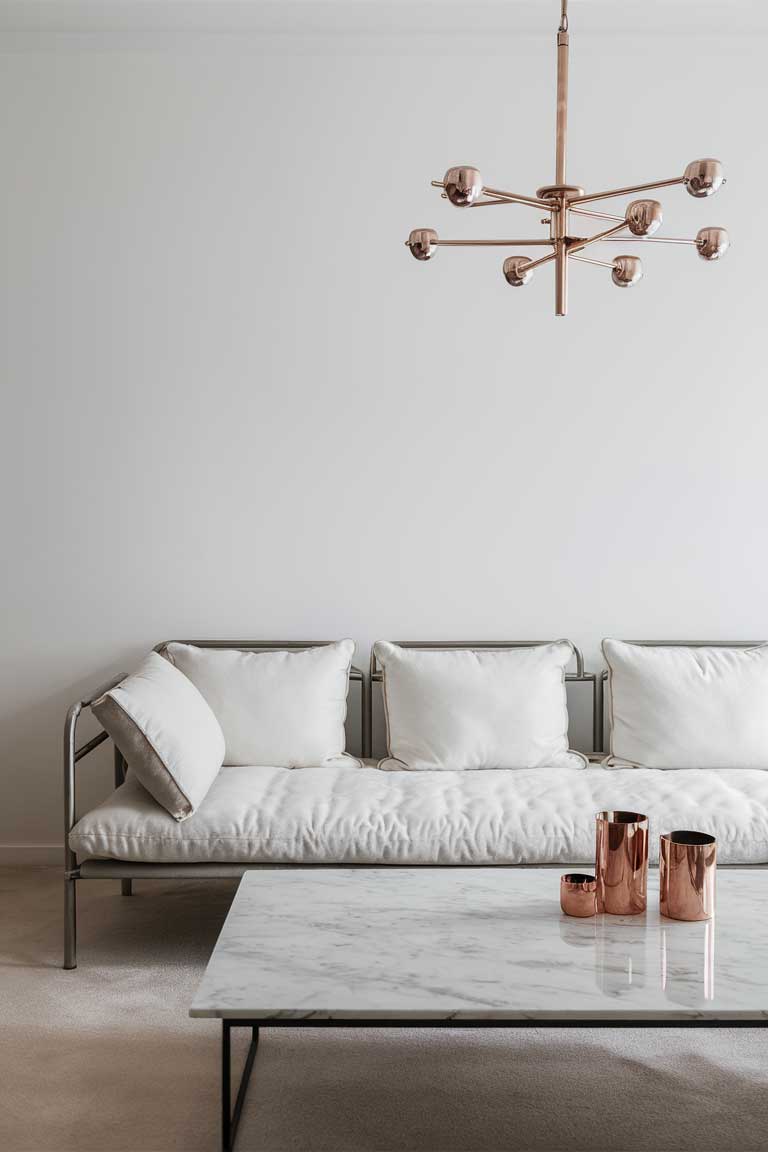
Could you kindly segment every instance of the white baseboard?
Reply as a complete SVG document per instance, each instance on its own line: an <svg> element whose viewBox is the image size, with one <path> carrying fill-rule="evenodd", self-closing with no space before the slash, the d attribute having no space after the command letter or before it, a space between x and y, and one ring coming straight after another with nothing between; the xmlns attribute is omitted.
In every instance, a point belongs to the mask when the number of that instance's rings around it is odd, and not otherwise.
<svg viewBox="0 0 768 1152"><path fill-rule="evenodd" d="M0 844L0 866L29 867L51 867L58 866L63 868L63 846L59 844Z"/></svg>

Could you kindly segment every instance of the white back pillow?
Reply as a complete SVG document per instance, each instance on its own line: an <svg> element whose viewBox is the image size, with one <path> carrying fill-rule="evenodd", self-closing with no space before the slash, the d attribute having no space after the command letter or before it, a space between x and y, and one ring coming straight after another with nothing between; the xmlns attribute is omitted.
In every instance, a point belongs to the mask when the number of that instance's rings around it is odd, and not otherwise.
<svg viewBox="0 0 768 1152"><path fill-rule="evenodd" d="M383 670L388 756L378 766L387 770L459 770L560 767L584 768L586 758L568 749L568 716L564 672L574 653L568 640L529 648L498 650L427 650L406 648L381 640L373 648Z"/></svg>
<svg viewBox="0 0 768 1152"><path fill-rule="evenodd" d="M349 673L355 645L351 639L300 651L285 650L260 652L232 649L209 649L173 642L163 649L168 660L189 678L206 699L222 727L226 744L224 764L297 768L327 765L355 765L360 762L345 754L345 726Z"/></svg>
<svg viewBox="0 0 768 1152"><path fill-rule="evenodd" d="M610 694L609 698L610 754L606 762L660 769L713 768L768 769L768 644L745 649L718 647L649 647L606 638L601 646L609 669Z"/></svg>
<svg viewBox="0 0 768 1152"><path fill-rule="evenodd" d="M218 773L224 756L224 736L216 718L201 694L185 676L153 651L132 675L91 704L92 711L123 755L130 769L145 788L179 822L192 815L207 793Z"/></svg>

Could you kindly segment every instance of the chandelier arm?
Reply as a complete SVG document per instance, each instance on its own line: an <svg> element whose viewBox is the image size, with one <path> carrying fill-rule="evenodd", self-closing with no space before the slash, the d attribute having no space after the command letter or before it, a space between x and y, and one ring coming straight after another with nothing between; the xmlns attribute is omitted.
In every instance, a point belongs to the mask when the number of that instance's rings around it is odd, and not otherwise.
<svg viewBox="0 0 768 1152"><path fill-rule="evenodd" d="M483 194L505 202L509 202L525 204L538 208L551 209L553 206L551 201L547 201L540 198L526 196L515 193L483 187ZM430 186L443 189L446 182L433 180Z"/></svg>
<svg viewBox="0 0 768 1152"><path fill-rule="evenodd" d="M606 239L627 228L626 221L622 221L609 229L588 238L570 238L567 245L568 254L576 253L593 244Z"/></svg>
<svg viewBox="0 0 768 1152"><path fill-rule="evenodd" d="M614 267L613 261L606 261L575 255L573 255L569 258L576 261L598 266L610 268Z"/></svg>
<svg viewBox="0 0 768 1152"><path fill-rule="evenodd" d="M699 246L699 242L696 238L661 237L657 236L649 237L639 237L631 236L629 237L606 237L606 240L611 240L626 243L633 243L637 242L648 243L675 244L679 244Z"/></svg>
<svg viewBox="0 0 768 1152"><path fill-rule="evenodd" d="M485 206L502 205L506 205L516 203L516 201L505 198L492 198L494 199L480 200L476 201L468 207L473 208ZM443 193L443 197L447 199L447 195Z"/></svg>
<svg viewBox="0 0 768 1152"><path fill-rule="evenodd" d="M592 218L617 221L625 219L625 217L619 215L600 212L595 212L574 207L570 204L569 208L570 212L574 214Z"/></svg>
<svg viewBox="0 0 768 1152"><path fill-rule="evenodd" d="M556 251L527 264L525 270L528 272L532 271L533 269L550 262L556 259Z"/></svg>
<svg viewBox="0 0 768 1152"><path fill-rule="evenodd" d="M553 202L536 197L530 197L510 192L484 187L483 193L490 196L513 202L522 203L531 206L548 210L553 209Z"/></svg>
<svg viewBox="0 0 768 1152"><path fill-rule="evenodd" d="M619 188L596 193L589 193L578 198L578 205L598 200L631 194L638 192L676 185L685 184L685 178L681 176L675 178Z"/></svg>
<svg viewBox="0 0 768 1152"><path fill-rule="evenodd" d="M482 239L478 240L460 239L437 239L432 242L437 246L532 246L553 246L553 242L550 238L542 239Z"/></svg>

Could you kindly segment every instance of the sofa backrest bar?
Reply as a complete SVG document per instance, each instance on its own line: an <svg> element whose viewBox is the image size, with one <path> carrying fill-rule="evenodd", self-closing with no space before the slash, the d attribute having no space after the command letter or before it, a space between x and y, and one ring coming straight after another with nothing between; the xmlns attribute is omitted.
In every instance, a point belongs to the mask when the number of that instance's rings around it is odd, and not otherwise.
<svg viewBox="0 0 768 1152"><path fill-rule="evenodd" d="M545 640L511 641L489 641L485 640L471 641L440 641L398 640L392 642L404 648L438 651L459 650L486 651L533 648L553 642ZM575 673L567 673L565 679L569 682L586 682L592 685L592 733L593 751L598 752L601 747L604 722L603 713L603 679L594 673L585 672L583 656L579 648L573 645L576 668ZM370 684L383 682L383 674L372 648L370 662ZM369 713L367 727L370 742L368 746L372 750L373 734L373 700L372 691L368 691L368 703ZM372 754L369 749L364 755Z"/></svg>

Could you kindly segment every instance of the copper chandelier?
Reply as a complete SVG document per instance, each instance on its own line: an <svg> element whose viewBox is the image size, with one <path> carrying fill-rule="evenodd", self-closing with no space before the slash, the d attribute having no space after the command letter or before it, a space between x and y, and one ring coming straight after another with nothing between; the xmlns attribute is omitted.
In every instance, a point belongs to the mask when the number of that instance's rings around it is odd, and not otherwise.
<svg viewBox="0 0 768 1152"><path fill-rule="evenodd" d="M627 288L637 283L643 275L642 261L635 254L619 255L610 260L593 259L582 254L587 247L600 242L685 244L694 246L703 261L719 260L728 250L729 238L724 227L703 227L693 239L656 236L663 222L662 204L656 199L632 199L622 216L588 210L582 206L597 201L682 184L693 198L711 197L725 181L721 162L710 157L689 163L682 176L604 191L587 193L583 188L566 183L565 169L568 103L568 62L569 44L567 0L561 0L561 17L557 39L556 183L539 188L533 197L484 186L479 170L470 166L450 167L441 181L431 181L455 207L472 208L508 204L524 204L549 213L542 223L549 225L549 238L513 240L441 240L433 229L414 229L405 243L418 261L430 260L440 246L551 247L551 252L537 259L512 254L503 261L504 279L515 288L529 283L536 268L553 261L555 265L555 315L567 315L568 275L570 259L611 269L613 284ZM573 215L612 222L608 228L588 238L571 234Z"/></svg>

